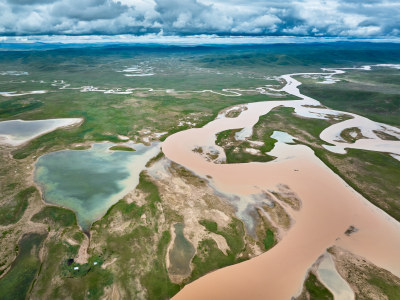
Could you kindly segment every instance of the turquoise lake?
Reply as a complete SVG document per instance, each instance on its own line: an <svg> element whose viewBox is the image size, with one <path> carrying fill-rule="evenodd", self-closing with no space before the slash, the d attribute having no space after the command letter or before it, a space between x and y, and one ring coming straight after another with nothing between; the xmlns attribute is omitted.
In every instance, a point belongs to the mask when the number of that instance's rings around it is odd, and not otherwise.
<svg viewBox="0 0 400 300"><path fill-rule="evenodd" d="M140 172L145 168L146 162L159 153L160 149L159 143L155 143L150 146L140 144L130 145L137 151L110 151L109 148L115 144L109 143L99 143L87 150L65 150L46 154L40 157L36 163L34 178L40 187L46 202L71 209L76 213L78 223L85 231L89 229L91 224L103 216L109 208L137 186Z"/></svg>

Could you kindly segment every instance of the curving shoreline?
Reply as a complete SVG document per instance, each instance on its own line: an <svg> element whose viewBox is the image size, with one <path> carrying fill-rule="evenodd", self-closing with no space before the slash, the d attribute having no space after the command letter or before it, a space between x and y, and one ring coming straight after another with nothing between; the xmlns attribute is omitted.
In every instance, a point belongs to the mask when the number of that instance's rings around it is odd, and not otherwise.
<svg viewBox="0 0 400 300"><path fill-rule="evenodd" d="M47 133L51 132L57 129L71 126L80 125L83 123L84 119L82 118L60 118L56 119L36 120L9 120L0 122L0 144L8 144L12 146L18 146Z"/></svg>

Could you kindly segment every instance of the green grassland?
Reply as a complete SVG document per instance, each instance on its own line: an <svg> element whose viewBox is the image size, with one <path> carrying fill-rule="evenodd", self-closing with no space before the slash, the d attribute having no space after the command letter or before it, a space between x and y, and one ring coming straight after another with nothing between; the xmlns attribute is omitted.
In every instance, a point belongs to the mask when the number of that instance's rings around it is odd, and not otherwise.
<svg viewBox="0 0 400 300"><path fill-rule="evenodd" d="M11 269L0 281L0 294L2 299L8 299L12 300L21 299L26 299L30 291L35 278L40 270L41 264L39 257L39 252L42 242L46 238L46 234L28 234L23 236L18 245L18 256L12 264Z"/></svg>
<svg viewBox="0 0 400 300"><path fill-rule="evenodd" d="M4 204L0 208L0 225L7 225L15 223L20 220L25 211L28 206L29 199L32 194L38 192L34 186L31 186L23 190L22 190L15 195L12 201Z"/></svg>
<svg viewBox="0 0 400 300"><path fill-rule="evenodd" d="M46 206L39 212L34 215L31 219L34 222L44 223L53 226L63 228L75 225L77 225L76 216L72 211L60 207L50 206Z"/></svg>
<svg viewBox="0 0 400 300"><path fill-rule="evenodd" d="M351 70L344 74L336 77L341 80L333 84L320 84L310 79L297 78L303 83L300 87L301 92L306 95L319 100L323 104L333 109L356 113L375 121L398 126L400 125L400 92L399 88L400 76L398 70L377 68L374 68L370 71L355 71Z"/></svg>

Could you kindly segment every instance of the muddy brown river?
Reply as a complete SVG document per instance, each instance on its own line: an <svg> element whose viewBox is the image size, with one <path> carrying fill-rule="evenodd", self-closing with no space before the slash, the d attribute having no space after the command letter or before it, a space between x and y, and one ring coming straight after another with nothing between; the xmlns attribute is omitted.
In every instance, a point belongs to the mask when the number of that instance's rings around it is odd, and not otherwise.
<svg viewBox="0 0 400 300"><path fill-rule="evenodd" d="M302 200L302 210L293 213L295 224L275 247L259 256L245 262L214 271L187 285L173 299L288 299L300 293L308 269L326 249L334 245L339 246L365 258L378 266L388 270L400 277L400 223L369 202L349 186L337 175L321 162L308 147L301 145L290 145L278 142L270 154L278 158L274 161L266 163L218 164L208 161L202 156L192 150L199 146L215 146L215 135L223 130L249 127L253 127L260 116L266 114L275 107L280 106L294 107L296 112L311 117L322 117L340 112L315 107L319 102L300 93L297 87L300 83L291 76L304 74L292 74L281 76L287 82L282 90L303 99L292 101L273 101L253 103L248 104L248 109L244 111L236 118L218 118L202 128L191 129L171 135L162 145L163 152L171 160L191 170L201 176L211 176L214 185L222 192L241 195L248 195L270 189L279 184L287 184ZM336 135L328 127L320 136L330 140L348 126L368 124L360 130L371 130L377 126L383 131L399 129L367 120L360 116L351 114L353 122L342 122L334 125ZM400 141L387 143L375 136L371 136L367 149L393 153L400 151ZM349 226L355 226L359 231L349 236L343 234ZM330 70L323 75L338 74L343 70ZM352 147L363 149L364 142L352 144ZM346 143L340 143L341 147L346 148ZM363 122L357 123L357 118Z"/></svg>

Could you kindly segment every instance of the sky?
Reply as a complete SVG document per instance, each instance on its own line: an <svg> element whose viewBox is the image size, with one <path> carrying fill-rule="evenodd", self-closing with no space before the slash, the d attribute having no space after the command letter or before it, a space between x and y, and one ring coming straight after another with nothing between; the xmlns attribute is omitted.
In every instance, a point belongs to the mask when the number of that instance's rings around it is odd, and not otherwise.
<svg viewBox="0 0 400 300"><path fill-rule="evenodd" d="M0 0L0 36L59 35L122 35L126 34L137 35L179 36L196 35L239 36L279 36L369 38L400 37L400 0L388 1L382 0L265 0L104 0Z"/></svg>

